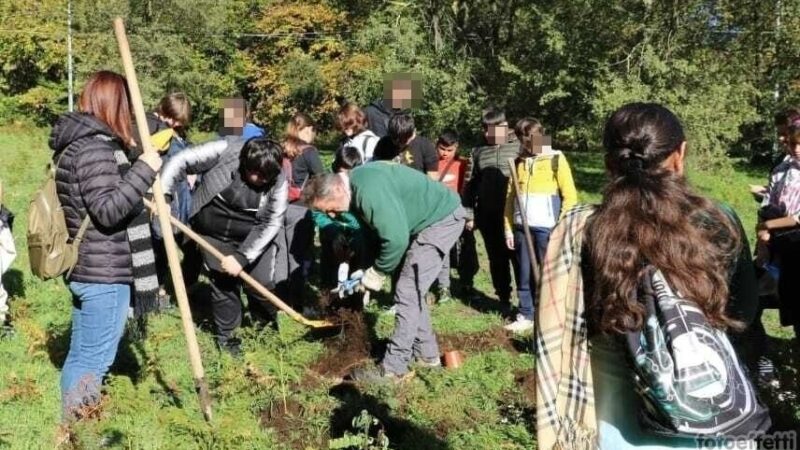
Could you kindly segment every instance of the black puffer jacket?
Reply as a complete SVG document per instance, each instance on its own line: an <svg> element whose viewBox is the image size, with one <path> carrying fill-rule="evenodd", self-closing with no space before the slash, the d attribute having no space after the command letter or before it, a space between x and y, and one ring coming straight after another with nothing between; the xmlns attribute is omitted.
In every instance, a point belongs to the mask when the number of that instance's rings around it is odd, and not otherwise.
<svg viewBox="0 0 800 450"><path fill-rule="evenodd" d="M143 161L135 161L124 177L120 175L114 152L122 146L107 125L90 115L77 113L70 113L61 117L53 127L49 143L54 152L53 159L59 163L56 173L57 190L65 215L70 236L74 237L88 211L91 221L79 250L79 259L70 277L71 281L108 284L133 282L131 255L126 230L131 218L140 212L143 205L141 200L155 179L156 173Z"/></svg>

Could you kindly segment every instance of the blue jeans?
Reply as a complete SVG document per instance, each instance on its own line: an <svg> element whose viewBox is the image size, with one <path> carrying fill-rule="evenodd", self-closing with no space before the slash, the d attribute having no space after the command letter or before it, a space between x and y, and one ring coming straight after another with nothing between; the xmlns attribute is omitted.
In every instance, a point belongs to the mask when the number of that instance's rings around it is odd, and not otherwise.
<svg viewBox="0 0 800 450"><path fill-rule="evenodd" d="M515 250L518 261L517 292L519 300L519 314L530 320L533 320L534 306L533 299L536 293L536 286L535 279L532 275L530 258L527 245L522 227L516 227L514 231L514 242ZM541 227L529 227L530 232L534 242L534 250L537 261L541 264L545 255L551 232L551 228Z"/></svg>
<svg viewBox="0 0 800 450"><path fill-rule="evenodd" d="M61 379L62 407L67 419L73 409L98 402L100 398L100 387L103 379L115 358L118 346L123 334L131 297L131 286L126 284L103 284L71 282L69 288L73 295L72 330L69 352L63 367Z"/></svg>

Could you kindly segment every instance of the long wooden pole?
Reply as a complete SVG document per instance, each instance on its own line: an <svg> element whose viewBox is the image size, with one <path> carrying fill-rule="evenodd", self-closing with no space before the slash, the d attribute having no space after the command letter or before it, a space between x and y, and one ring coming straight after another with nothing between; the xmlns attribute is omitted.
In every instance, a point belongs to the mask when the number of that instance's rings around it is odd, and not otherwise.
<svg viewBox="0 0 800 450"><path fill-rule="evenodd" d="M534 283L538 283L539 273L539 266L534 249L534 241L529 228L527 218L527 214L519 189L519 183L516 169L515 158L509 158L508 162L510 169L518 210L522 218L524 235L529 256Z"/></svg>
<svg viewBox="0 0 800 450"><path fill-rule="evenodd" d="M306 318L297 312L278 297L267 289L245 271L241 271L238 276L241 279L278 308L286 313L292 319L302 324L315 328L323 328L337 326L334 323L323 320L311 320ZM218 260L223 260L226 256L207 241L176 218L170 215L169 219L171 223L188 237L199 245ZM146 206L154 211L156 207L152 202L145 200Z"/></svg>
<svg viewBox="0 0 800 450"><path fill-rule="evenodd" d="M204 418L208 421L212 419L211 399L206 381L193 321L181 269L177 248L170 224L170 209L166 203L160 181L160 177L156 176L153 186L153 192L159 221L163 236L171 276L180 312L196 389ZM122 59L141 143L144 152L156 152L150 141L150 136L140 91L122 18L118 17L114 20L114 28Z"/></svg>

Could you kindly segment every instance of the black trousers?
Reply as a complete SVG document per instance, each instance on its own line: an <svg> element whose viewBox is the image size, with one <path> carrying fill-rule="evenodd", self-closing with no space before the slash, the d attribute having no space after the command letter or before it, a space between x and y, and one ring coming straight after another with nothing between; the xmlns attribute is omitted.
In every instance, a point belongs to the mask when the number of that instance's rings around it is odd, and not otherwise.
<svg viewBox="0 0 800 450"><path fill-rule="evenodd" d="M217 333L217 339L224 342L231 338L242 322L242 303L240 297L243 285L240 278L230 276L222 271L219 261L207 252L202 251L204 262L209 269L209 276L211 283L211 300L212 312ZM278 249L277 244L271 243L263 254L251 264L244 268L246 272L269 290L274 290L276 283L276 265ZM248 285L244 285L244 290L248 300L248 308L253 319L268 322L274 320L277 311L273 305ZM204 236L209 243L226 255L234 253L239 246L234 243L221 241L212 237Z"/></svg>
<svg viewBox="0 0 800 450"><path fill-rule="evenodd" d="M457 270L461 284L467 286L472 286L475 276L479 270L479 266L474 231L464 229L459 240L451 251L451 267L455 266Z"/></svg>
<svg viewBox="0 0 800 450"><path fill-rule="evenodd" d="M484 241L489 261L491 278L495 293L502 303L510 304L510 299L512 291L512 270L517 273L517 261L515 253L506 246L502 213L486 214L477 215L475 222Z"/></svg>

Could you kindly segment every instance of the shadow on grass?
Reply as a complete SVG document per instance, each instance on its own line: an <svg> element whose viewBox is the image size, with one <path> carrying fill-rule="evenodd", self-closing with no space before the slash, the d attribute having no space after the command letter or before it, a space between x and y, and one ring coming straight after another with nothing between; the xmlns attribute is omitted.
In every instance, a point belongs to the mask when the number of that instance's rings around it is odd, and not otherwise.
<svg viewBox="0 0 800 450"><path fill-rule="evenodd" d="M10 297L25 297L24 276L21 270L15 269L11 269L2 276L2 286L8 293Z"/></svg>
<svg viewBox="0 0 800 450"><path fill-rule="evenodd" d="M768 341L768 352L774 364L778 377L779 387L775 388L770 387L761 389L762 398L769 408L774 431L800 431L800 345L796 339L782 339L770 337Z"/></svg>
<svg viewBox="0 0 800 450"><path fill-rule="evenodd" d="M401 450L405 449L424 450L444 450L448 449L447 443L442 440L431 430L423 428L406 419L401 418L394 414L386 403L374 396L361 393L353 384L341 384L331 388L329 394L340 401L341 405L333 411L330 420L330 435L331 439L342 437L347 430L354 434L359 431L352 428L352 420L359 415L362 410L367 410L369 414L378 419L386 435L389 439L391 448Z"/></svg>

